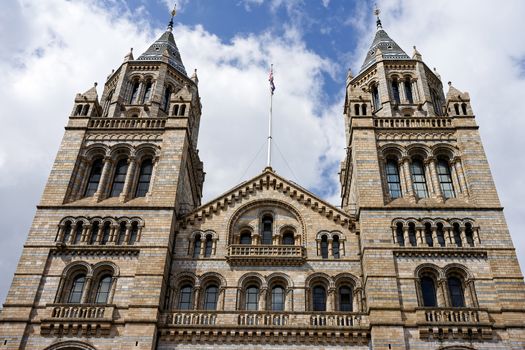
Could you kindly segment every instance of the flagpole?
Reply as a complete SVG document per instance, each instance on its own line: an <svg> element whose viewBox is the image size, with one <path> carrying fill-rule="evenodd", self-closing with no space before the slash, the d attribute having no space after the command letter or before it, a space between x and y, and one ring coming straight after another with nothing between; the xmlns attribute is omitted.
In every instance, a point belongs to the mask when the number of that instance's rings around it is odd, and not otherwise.
<svg viewBox="0 0 525 350"><path fill-rule="evenodd" d="M270 88L270 102L269 115L268 132L268 136L267 157L267 167L271 169L271 154L272 148L271 144L272 138L272 118L273 96L273 90L274 89ZM271 82L273 85L273 65L272 63L270 72L271 76Z"/></svg>

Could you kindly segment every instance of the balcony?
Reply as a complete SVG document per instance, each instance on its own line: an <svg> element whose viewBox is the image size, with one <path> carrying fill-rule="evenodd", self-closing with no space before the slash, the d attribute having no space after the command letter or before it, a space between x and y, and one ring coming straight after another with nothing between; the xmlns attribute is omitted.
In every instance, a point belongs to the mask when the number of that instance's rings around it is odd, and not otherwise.
<svg viewBox="0 0 525 350"><path fill-rule="evenodd" d="M56 335L75 335L80 334L84 335L109 334L114 315L114 305L86 304L51 304L46 307L41 322L41 333L45 335L49 334Z"/></svg>
<svg viewBox="0 0 525 350"><path fill-rule="evenodd" d="M416 310L417 320L417 324L420 329L420 334L421 338L427 338L429 337L441 339L451 337L458 337L466 339L492 339L492 324L487 310L476 308L419 308Z"/></svg>
<svg viewBox="0 0 525 350"><path fill-rule="evenodd" d="M229 246L228 254L226 257L227 261L232 265L260 265L267 266L271 265L282 266L296 266L304 264L306 257L305 250L303 246L283 245L253 245L235 244Z"/></svg>
<svg viewBox="0 0 525 350"><path fill-rule="evenodd" d="M155 118L97 118L89 120L89 128L94 129L161 129L165 127L166 121L167 120Z"/></svg>

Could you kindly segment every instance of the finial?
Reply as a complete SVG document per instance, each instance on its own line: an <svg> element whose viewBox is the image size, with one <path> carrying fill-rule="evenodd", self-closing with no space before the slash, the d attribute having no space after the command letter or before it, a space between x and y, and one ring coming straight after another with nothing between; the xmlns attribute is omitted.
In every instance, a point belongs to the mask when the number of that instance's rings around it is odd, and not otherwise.
<svg viewBox="0 0 525 350"><path fill-rule="evenodd" d="M94 87L97 87L98 83L99 82L94 82Z"/></svg>
<svg viewBox="0 0 525 350"><path fill-rule="evenodd" d="M374 14L376 17L377 18L376 23L377 29L382 29L382 24L380 18L379 19L380 10L377 6L377 4L375 4L375 7Z"/></svg>
<svg viewBox="0 0 525 350"><path fill-rule="evenodd" d="M450 80L448 83L449 86L452 86L452 82Z"/></svg>
<svg viewBox="0 0 525 350"><path fill-rule="evenodd" d="M176 13L176 5L175 3L173 10L171 12L171 17L168 25L167 30L171 32L173 28L173 18L175 17Z"/></svg>

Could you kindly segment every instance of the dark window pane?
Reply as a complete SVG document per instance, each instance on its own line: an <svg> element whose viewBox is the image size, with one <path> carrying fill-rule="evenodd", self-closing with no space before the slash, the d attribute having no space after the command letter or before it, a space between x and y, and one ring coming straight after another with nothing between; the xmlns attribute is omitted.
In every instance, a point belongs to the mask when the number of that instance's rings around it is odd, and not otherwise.
<svg viewBox="0 0 525 350"><path fill-rule="evenodd" d="M400 102L399 84L397 80L393 80L395 81L392 81L392 92L394 101L395 101L398 105Z"/></svg>
<svg viewBox="0 0 525 350"><path fill-rule="evenodd" d="M68 298L68 303L80 303L85 283L85 275L81 274L76 276L73 281Z"/></svg>
<svg viewBox="0 0 525 350"><path fill-rule="evenodd" d="M148 102L150 98L151 94L152 87L152 83L153 82L149 81L146 83L145 92L143 98L142 103Z"/></svg>
<svg viewBox="0 0 525 350"><path fill-rule="evenodd" d="M194 245L193 258L197 258L200 256L201 246L201 239L200 235L197 235L195 238Z"/></svg>
<svg viewBox="0 0 525 350"><path fill-rule="evenodd" d="M294 237L293 232L285 232L282 239L282 244L285 245L293 245L295 244L295 240Z"/></svg>
<svg viewBox="0 0 525 350"><path fill-rule="evenodd" d="M68 243L71 236L72 229L71 224L72 223L68 221L63 229L63 243Z"/></svg>
<svg viewBox="0 0 525 350"><path fill-rule="evenodd" d="M110 193L110 197L115 197L119 195L122 191L124 186L126 175L128 167L128 163L127 159L122 159L118 161L115 172L113 180L112 188Z"/></svg>
<svg viewBox="0 0 525 350"><path fill-rule="evenodd" d="M396 227L396 235L397 241L401 247L405 245L404 237L403 226L400 224L399 223Z"/></svg>
<svg viewBox="0 0 525 350"><path fill-rule="evenodd" d="M387 161L386 166L387 181L388 185L389 193L392 199L401 197L401 191L399 171L398 165L396 160L391 159Z"/></svg>
<svg viewBox="0 0 525 350"><path fill-rule="evenodd" d="M272 304L271 302L272 311L284 311L284 300L285 302L284 290L285 289L280 286L276 286L272 288Z"/></svg>
<svg viewBox="0 0 525 350"><path fill-rule="evenodd" d="M423 163L419 160L414 160L411 164L411 169L413 185L416 196L420 198L424 198L428 197L428 193L426 183L425 173Z"/></svg>
<svg viewBox="0 0 525 350"><path fill-rule="evenodd" d="M416 232L415 225L413 224L409 224L409 228L408 232L409 236L409 241L412 246L416 246L417 245Z"/></svg>
<svg viewBox="0 0 525 350"><path fill-rule="evenodd" d="M460 228L458 224L454 224L453 227L453 232L454 240L456 244L458 247L462 247L463 243L461 239L460 230Z"/></svg>
<svg viewBox="0 0 525 350"><path fill-rule="evenodd" d="M134 244L137 239L138 233L138 225L135 221L132 225L130 232L129 241L128 243L131 245L132 244Z"/></svg>
<svg viewBox="0 0 525 350"><path fill-rule="evenodd" d="M349 287L344 286L339 289L339 311L352 311L353 307L352 298L352 291L350 287Z"/></svg>
<svg viewBox="0 0 525 350"><path fill-rule="evenodd" d="M434 281L431 277L425 276L420 279L422 297L423 295L423 306L430 307L435 307L437 306L436 295L436 291Z"/></svg>
<svg viewBox="0 0 525 350"><path fill-rule="evenodd" d="M132 104L136 102L137 102L138 94L140 83L137 81L135 81L132 86L132 92L131 94L129 103Z"/></svg>
<svg viewBox="0 0 525 350"><path fill-rule="evenodd" d="M215 286L210 286L206 288L205 293L204 304L203 306L205 310L216 310L217 306L218 294L218 288Z"/></svg>
<svg viewBox="0 0 525 350"><path fill-rule="evenodd" d="M94 195L98 188L103 167L103 163L102 159L96 159L93 163L91 169L89 177L87 186L84 195L87 197Z"/></svg>
<svg viewBox="0 0 525 350"><path fill-rule="evenodd" d="M96 242L99 229L99 225L98 222L94 222L92 226L89 240L89 244L93 244Z"/></svg>
<svg viewBox="0 0 525 350"><path fill-rule="evenodd" d="M340 244L338 235L333 237L332 247L332 251L334 258L339 259L340 257Z"/></svg>
<svg viewBox="0 0 525 350"><path fill-rule="evenodd" d="M321 255L323 259L327 259L328 257L328 245L327 236L323 235L321 239Z"/></svg>
<svg viewBox="0 0 525 350"><path fill-rule="evenodd" d="M101 279L98 285L95 303L99 304L103 304L107 303L111 286L112 277L109 275L107 275L102 278Z"/></svg>
<svg viewBox="0 0 525 350"><path fill-rule="evenodd" d="M83 226L82 222L78 222L76 226L75 235L73 243L75 244L79 244L81 242L82 236Z"/></svg>
<svg viewBox="0 0 525 350"><path fill-rule="evenodd" d="M404 81L405 93L406 97L409 103L412 104L413 104L413 96L411 83L409 79L408 78Z"/></svg>
<svg viewBox="0 0 525 350"><path fill-rule="evenodd" d="M272 243L273 227L272 229L273 223L273 218L270 216L264 216L262 220L263 227L262 236L262 244L269 245L273 244Z"/></svg>
<svg viewBox="0 0 525 350"><path fill-rule="evenodd" d="M448 162L444 160L439 160L437 166L437 171L441 189L444 197L447 198L451 198L455 196L452 180L450 168Z"/></svg>
<svg viewBox="0 0 525 350"><path fill-rule="evenodd" d="M241 235L240 240L240 244L244 244L249 245L252 243L251 233L248 231L244 231Z"/></svg>
<svg viewBox="0 0 525 350"><path fill-rule="evenodd" d="M433 243L432 232L430 224L427 224L426 223L424 232L425 238L426 243L431 247L433 246Z"/></svg>
<svg viewBox="0 0 525 350"><path fill-rule="evenodd" d="M210 257L212 253L212 247L213 241L212 243L212 238L211 236L207 236L206 238L205 251L205 257Z"/></svg>
<svg viewBox="0 0 525 350"><path fill-rule="evenodd" d="M121 223L120 227L119 225L119 230L117 242L118 245L122 245L124 242L125 241L126 225L125 223Z"/></svg>
<svg viewBox="0 0 525 350"><path fill-rule="evenodd" d="M186 285L181 288L179 298L179 307L177 307L181 310L190 310L192 307L192 291L193 287L190 285Z"/></svg>
<svg viewBox="0 0 525 350"><path fill-rule="evenodd" d="M326 292L324 287L322 286L315 286L313 289L313 311L326 311Z"/></svg>
<svg viewBox="0 0 525 350"><path fill-rule="evenodd" d="M149 190L152 172L153 168L153 164L151 159L145 159L141 164L138 181L136 190L135 197L145 197Z"/></svg>
<svg viewBox="0 0 525 350"><path fill-rule="evenodd" d="M455 307L463 307L465 306L463 290L461 280L455 277L449 277L448 280L448 284L451 301L452 306Z"/></svg>
<svg viewBox="0 0 525 350"><path fill-rule="evenodd" d="M109 223L106 223L103 228L103 232L100 244L105 245L109 240L110 236L110 232L111 228Z"/></svg>
<svg viewBox="0 0 525 350"><path fill-rule="evenodd" d="M246 301L245 306L246 310L251 311L257 311L258 309L259 288L255 286L249 286L246 291Z"/></svg>

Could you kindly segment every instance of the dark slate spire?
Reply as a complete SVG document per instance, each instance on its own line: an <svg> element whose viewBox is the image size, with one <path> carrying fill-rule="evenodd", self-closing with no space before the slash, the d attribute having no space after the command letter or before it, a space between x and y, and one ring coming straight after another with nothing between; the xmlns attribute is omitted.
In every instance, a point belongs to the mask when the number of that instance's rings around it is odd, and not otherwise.
<svg viewBox="0 0 525 350"><path fill-rule="evenodd" d="M374 12L377 18L376 24L377 26L377 31L373 42L368 52L360 71L360 73L376 62L376 56L379 51L383 59L388 60L398 60L411 59L399 46L396 42L389 37L387 33L383 29L381 21L379 15L380 11L376 8Z"/></svg>
<svg viewBox="0 0 525 350"><path fill-rule="evenodd" d="M168 63L182 74L187 75L186 71L184 66L172 32L173 26L173 18L176 13L175 7L172 12L170 21L166 30L143 54L139 56L137 60L144 61L162 61L164 56L162 55L167 55Z"/></svg>

